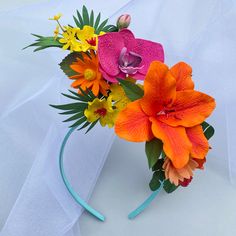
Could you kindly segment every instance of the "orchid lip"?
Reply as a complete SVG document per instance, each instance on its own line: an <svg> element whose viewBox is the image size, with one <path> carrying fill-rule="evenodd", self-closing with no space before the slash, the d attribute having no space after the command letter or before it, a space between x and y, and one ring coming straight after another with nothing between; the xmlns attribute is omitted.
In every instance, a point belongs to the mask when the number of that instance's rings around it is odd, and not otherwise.
<svg viewBox="0 0 236 236"><path fill-rule="evenodd" d="M120 54L119 61L119 68L123 73L128 74L136 74L139 70L143 68L143 64L141 67L140 65L142 61L142 56L134 52L130 51L128 52L127 48L125 47L123 47Z"/></svg>

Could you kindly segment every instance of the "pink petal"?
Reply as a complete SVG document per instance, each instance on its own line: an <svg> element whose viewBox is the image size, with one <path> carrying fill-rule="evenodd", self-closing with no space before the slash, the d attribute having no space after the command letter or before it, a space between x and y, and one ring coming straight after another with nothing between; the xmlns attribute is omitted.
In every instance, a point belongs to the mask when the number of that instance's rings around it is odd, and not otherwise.
<svg viewBox="0 0 236 236"><path fill-rule="evenodd" d="M136 74L132 75L130 75L130 77L136 80L144 80L145 79L145 75L141 74L138 72Z"/></svg>
<svg viewBox="0 0 236 236"><path fill-rule="evenodd" d="M127 51L133 51L133 49L136 45L136 40L133 34L130 30L126 29L122 29L124 30L119 31L119 35L122 36L125 47L129 50Z"/></svg>
<svg viewBox="0 0 236 236"><path fill-rule="evenodd" d="M118 33L114 32L112 33L108 33L99 37L98 40L98 53L99 61L104 71L110 75L114 77L120 72L118 65L119 56L121 51L124 46L124 42L122 36Z"/></svg>
<svg viewBox="0 0 236 236"><path fill-rule="evenodd" d="M136 45L134 49L132 50L136 53L142 56L142 63L139 65L142 66L143 64L143 68L139 70L140 73L145 75L147 72L150 65L152 61L159 61L164 62L164 52L163 48L161 44L146 40L140 39L136 39Z"/></svg>

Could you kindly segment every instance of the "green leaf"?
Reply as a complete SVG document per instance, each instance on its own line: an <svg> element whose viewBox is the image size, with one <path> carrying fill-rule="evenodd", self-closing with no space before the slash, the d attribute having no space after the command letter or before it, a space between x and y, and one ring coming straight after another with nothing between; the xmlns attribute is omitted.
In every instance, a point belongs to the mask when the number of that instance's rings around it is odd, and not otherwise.
<svg viewBox="0 0 236 236"><path fill-rule="evenodd" d="M84 24L83 18L82 17L78 10L75 12L77 12L77 16L81 26L81 30L83 28Z"/></svg>
<svg viewBox="0 0 236 236"><path fill-rule="evenodd" d="M49 105L52 106L54 108L62 110L81 110L86 109L88 105L85 103L69 103L71 104L57 105Z"/></svg>
<svg viewBox="0 0 236 236"><path fill-rule="evenodd" d="M205 137L209 140L214 134L214 132L215 132L213 127L211 126L209 126L204 132Z"/></svg>
<svg viewBox="0 0 236 236"><path fill-rule="evenodd" d="M164 159L158 159L156 163L152 168L152 171L162 170L163 168L162 167L164 163Z"/></svg>
<svg viewBox="0 0 236 236"><path fill-rule="evenodd" d="M62 95L68 98L75 100L79 100L80 102L80 98L76 96L72 96L67 94L62 93Z"/></svg>
<svg viewBox="0 0 236 236"><path fill-rule="evenodd" d="M96 30L100 22L101 17L101 13L99 13L96 19L94 26L95 30Z"/></svg>
<svg viewBox="0 0 236 236"><path fill-rule="evenodd" d="M169 181L170 180L165 180L164 183L163 187L164 189L167 193L171 193L177 189L179 187L177 186L176 186Z"/></svg>
<svg viewBox="0 0 236 236"><path fill-rule="evenodd" d="M69 77L73 76L74 75L78 74L78 73L71 69L70 65L72 65L72 63L77 61L78 59L83 60L82 58L83 58L81 53L79 52L73 52L71 53L65 57L59 65L60 65L60 67L65 74Z"/></svg>
<svg viewBox="0 0 236 236"><path fill-rule="evenodd" d="M90 16L89 24L92 28L94 24L94 13L92 9Z"/></svg>
<svg viewBox="0 0 236 236"><path fill-rule="evenodd" d="M37 37L36 42L27 46L23 48L23 50L30 47L36 47L36 50L35 48L34 52L45 49L51 47L57 47L62 48L63 46L63 44L59 42L59 39L61 38L54 39L54 37L46 37L37 35L35 34L31 34L36 37Z"/></svg>
<svg viewBox="0 0 236 236"><path fill-rule="evenodd" d="M162 171L157 171L153 173L153 176L149 184L150 189L153 191L155 191L160 188L161 184L161 183L164 179L164 172Z"/></svg>
<svg viewBox="0 0 236 236"><path fill-rule="evenodd" d="M109 19L107 19L103 21L96 30L97 35L98 34L102 31L103 31L104 26L107 24L108 20Z"/></svg>
<svg viewBox="0 0 236 236"><path fill-rule="evenodd" d="M89 25L90 21L89 20L89 16L87 8L84 6L83 5L82 12L83 17L84 25Z"/></svg>
<svg viewBox="0 0 236 236"><path fill-rule="evenodd" d="M121 79L117 79L120 83L125 92L126 96L132 101L134 101L143 97L144 93L144 92L138 85L133 83L133 82Z"/></svg>
<svg viewBox="0 0 236 236"><path fill-rule="evenodd" d="M81 110L81 111L67 119L62 122L67 122L71 121L76 120L83 117L84 115L84 110Z"/></svg>
<svg viewBox="0 0 236 236"><path fill-rule="evenodd" d="M118 30L118 28L116 26L112 25L109 25L105 26L102 30L102 31L107 32L117 32Z"/></svg>
<svg viewBox="0 0 236 236"><path fill-rule="evenodd" d="M89 121L85 122L83 126L82 126L77 130L81 130L85 128L89 125L91 124L91 122L87 122Z"/></svg>
<svg viewBox="0 0 236 236"><path fill-rule="evenodd" d="M67 111L59 113L59 114L63 115L67 115L74 114L78 112L78 110L70 110L68 111Z"/></svg>
<svg viewBox="0 0 236 236"><path fill-rule="evenodd" d="M77 27L82 28L80 23L76 17L74 15L73 17L74 21Z"/></svg>
<svg viewBox="0 0 236 236"><path fill-rule="evenodd" d="M204 132L205 137L209 140L214 134L214 132L215 132L213 127L208 123L206 122L204 122L201 124Z"/></svg>
<svg viewBox="0 0 236 236"><path fill-rule="evenodd" d="M70 126L70 128L79 126L80 125L87 121L87 119L85 116L83 117Z"/></svg>
<svg viewBox="0 0 236 236"><path fill-rule="evenodd" d="M96 125L99 120L100 119L96 120L95 122L91 123L91 124L88 129L87 128L86 134Z"/></svg>
<svg viewBox="0 0 236 236"><path fill-rule="evenodd" d="M157 163L158 159L161 154L163 148L163 144L161 140L157 139L153 139L150 141L146 142L145 147L146 157L147 155L148 160L149 168L151 168Z"/></svg>
<svg viewBox="0 0 236 236"><path fill-rule="evenodd" d="M69 90L69 92L76 96L77 98L78 96L78 100L85 102L89 102L90 100L91 99L86 96L85 98L83 95L82 95L73 91Z"/></svg>

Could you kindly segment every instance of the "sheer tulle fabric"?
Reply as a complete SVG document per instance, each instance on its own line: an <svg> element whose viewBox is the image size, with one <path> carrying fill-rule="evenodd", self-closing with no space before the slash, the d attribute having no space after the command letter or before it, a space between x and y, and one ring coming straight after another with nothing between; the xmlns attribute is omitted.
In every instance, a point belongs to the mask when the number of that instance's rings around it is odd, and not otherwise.
<svg viewBox="0 0 236 236"><path fill-rule="evenodd" d="M73 227L83 211L74 201L67 192L59 175L58 162L58 155L60 144L67 130L67 126L61 123L61 117L47 105L51 103L63 103L60 93L68 88L70 81L64 76L57 65L66 53L53 48L33 55L32 50L20 51L24 46L32 42L33 38L29 34L34 31L45 35L50 35L54 28L54 24L50 24L46 19L58 11L63 13L65 22L73 23L71 15L75 13L75 8L82 8L76 1L50 1L39 4L34 4L0 14L0 27L5 36L0 38L1 51L0 64L1 77L0 84L0 105L1 109L0 120L1 164L1 171L4 177L0 180L6 186L10 196L19 196L9 198L4 204L8 204L10 213L1 232L2 236L28 235L73 236ZM234 124L236 116L234 84L234 73L236 49L235 43L236 32L233 28L233 23L236 19L236 9L233 1L220 1L210 0L203 2L195 0L174 1L161 1L151 0L146 4L141 0L117 1L104 7L105 1L83 1L88 7L98 11L102 11L104 16L111 16L111 21L115 22L116 18L122 13L128 13L132 15L132 23L131 28L137 37L144 38L162 43L165 50L165 63L172 65L179 61L184 61L192 65L194 80L198 88L216 98L217 108L210 121L216 127L216 134L211 143L214 148L208 159L209 165L216 170L219 175L229 179L229 184L236 181L235 140L236 129ZM72 183L83 198L88 200L105 161L114 138L113 130L105 129L97 126L91 133L85 136L82 132L76 132L71 139L66 151L66 172Z"/></svg>

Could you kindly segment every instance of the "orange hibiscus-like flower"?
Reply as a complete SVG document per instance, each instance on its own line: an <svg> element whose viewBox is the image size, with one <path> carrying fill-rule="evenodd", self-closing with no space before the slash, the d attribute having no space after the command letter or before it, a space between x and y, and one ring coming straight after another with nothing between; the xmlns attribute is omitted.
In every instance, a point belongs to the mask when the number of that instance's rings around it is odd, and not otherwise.
<svg viewBox="0 0 236 236"><path fill-rule="evenodd" d="M117 135L129 141L139 142L152 140L155 136L163 142L163 149L166 155L172 162L175 168L182 168L188 163L190 157L200 159L204 159L209 149L209 145L207 140L204 135L200 124L211 114L215 107L215 100L211 97L203 93L193 90L194 86L191 76L192 71L190 66L182 62L177 64L170 69L164 64L155 60L151 64L144 82L144 97L128 104L126 108L120 112L116 121L115 128Z"/></svg>
<svg viewBox="0 0 236 236"><path fill-rule="evenodd" d="M94 51L92 50L91 49L90 56L89 56L85 53L82 52L83 60L77 57L77 61L72 63L72 65L70 65L71 69L78 73L78 74L71 76L70 78L76 80L70 85L75 88L81 87L83 90L90 89L91 89L94 95L96 96L100 93L101 93L105 96L107 96L107 91L109 88L109 84L103 79L102 75L99 70L99 63L98 58Z"/></svg>

